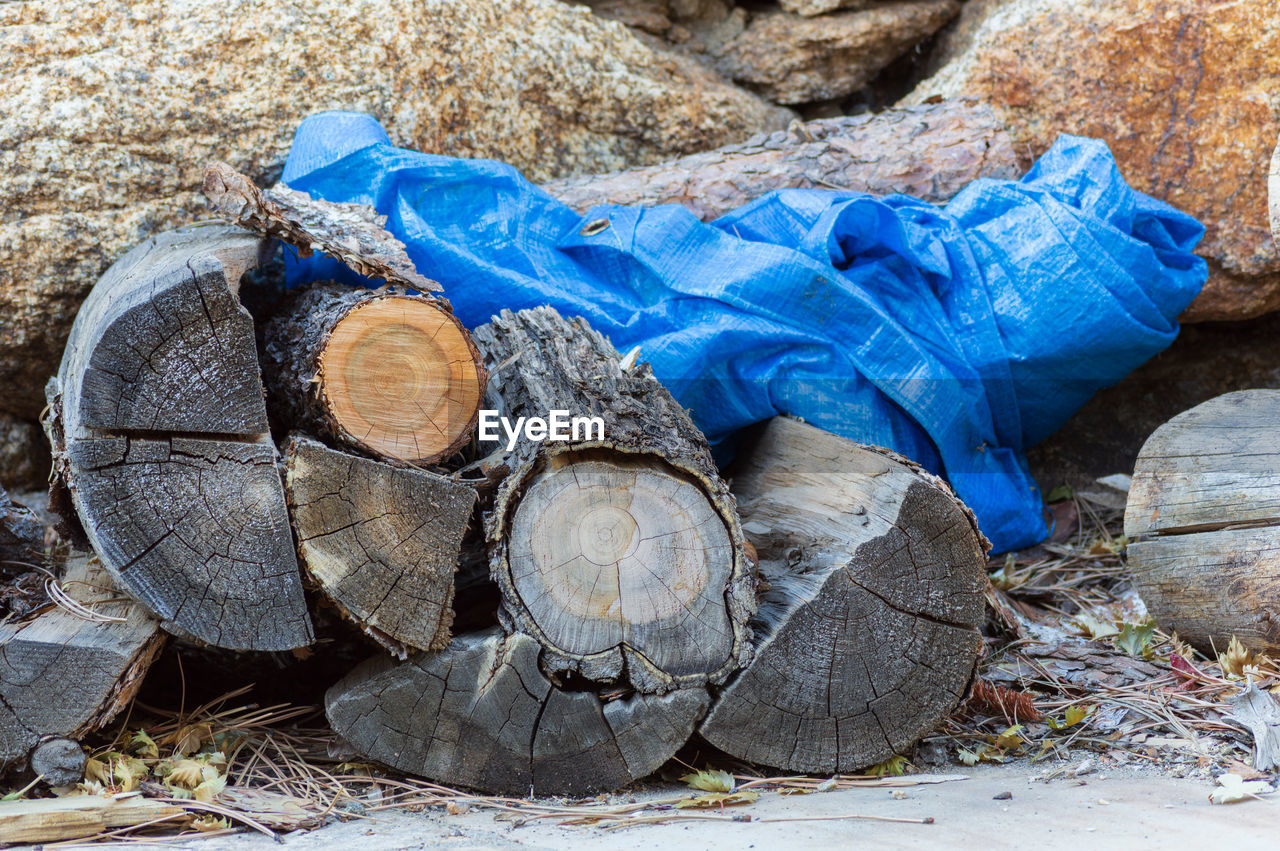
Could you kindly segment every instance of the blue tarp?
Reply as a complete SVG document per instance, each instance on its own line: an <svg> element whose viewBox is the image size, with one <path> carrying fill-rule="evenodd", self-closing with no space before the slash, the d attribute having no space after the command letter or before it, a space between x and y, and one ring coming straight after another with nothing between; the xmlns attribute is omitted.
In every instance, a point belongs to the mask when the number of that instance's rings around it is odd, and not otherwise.
<svg viewBox="0 0 1280 851"><path fill-rule="evenodd" d="M881 197L832 190L784 190L771 193L708 224L681 207L600 206L580 216L503 163L425 154L394 147L373 117L333 111L308 117L299 127L282 178L289 186L328 200L371 204L383 214L421 273L440 281L462 322L473 328L498 311L550 304L566 316L583 316L623 351L635 346L724 456L732 453L734 432L778 413L788 413L856 441L890 447L945 477L974 512L997 552L1033 544L1048 534L1040 494L1027 468L1023 450L1052 433L1098 389L1114 384L1175 339L1178 316L1204 285L1207 265L1191 252L1204 231L1197 220L1127 186L1104 142L1063 135L1020 181L978 179L942 208L904 195ZM363 280L329 257L286 258L289 283L330 278L356 283Z"/></svg>

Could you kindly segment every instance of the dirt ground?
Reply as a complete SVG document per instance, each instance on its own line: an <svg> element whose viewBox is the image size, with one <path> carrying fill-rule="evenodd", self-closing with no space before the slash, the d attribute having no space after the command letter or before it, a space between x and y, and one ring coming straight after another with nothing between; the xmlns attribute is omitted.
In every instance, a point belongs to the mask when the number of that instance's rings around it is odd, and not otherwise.
<svg viewBox="0 0 1280 851"><path fill-rule="evenodd" d="M751 816L751 822L689 821L632 827L614 831L538 823L517 827L478 810L453 816L435 812L385 814L285 836L282 843L290 848L377 851L381 849L565 848L628 851L643 849L829 848L859 846L883 849L981 848L986 849L1064 849L1092 851L1103 849L1274 848L1278 814L1273 803L1264 799L1229 805L1209 804L1210 782L1145 775L1130 771L1099 772L1076 778L1041 781L1045 767L978 766L947 782L901 789L851 789L796 796L765 794L751 807L729 812ZM193 851L244 851L279 847L264 835L246 835L173 843ZM933 818L933 824L897 823L847 818L852 814L911 819ZM652 787L635 794L637 798L672 795L672 787Z"/></svg>

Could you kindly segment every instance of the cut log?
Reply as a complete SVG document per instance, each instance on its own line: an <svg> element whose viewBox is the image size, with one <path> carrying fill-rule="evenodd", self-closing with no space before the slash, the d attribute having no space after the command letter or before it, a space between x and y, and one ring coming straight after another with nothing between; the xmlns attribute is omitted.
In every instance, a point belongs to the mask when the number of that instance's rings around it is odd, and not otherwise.
<svg viewBox="0 0 1280 851"><path fill-rule="evenodd" d="M721 682L745 661L751 650L746 622L754 607L754 591L733 500L714 465L705 439L644 363L624 370L612 345L580 319L567 321L549 307L512 313L507 311L473 333L492 371L502 394L503 414L513 427L520 418L580 417L575 428L566 418L561 439L539 440L523 431L512 443L504 463L510 472L498 489L486 525L491 572L504 598L500 614L508 630L528 633L546 648L544 663L551 671L575 671L596 682L626 681L643 692L660 692L683 686ZM592 417L598 426L594 431L583 423Z"/></svg>
<svg viewBox="0 0 1280 851"><path fill-rule="evenodd" d="M391 287L374 290L321 282L302 291L263 330L263 372L276 424L310 431L374 455L417 464L431 463L450 456L471 439L488 377L468 333L440 301Z"/></svg>
<svg viewBox="0 0 1280 851"><path fill-rule="evenodd" d="M1160 626L1205 651L1224 650L1233 634L1249 649L1270 654L1280 653L1280 436L1275 428L1280 411L1280 390L1247 390L1219 396L1177 416L1156 430L1142 447L1134 470L1125 517L1125 534L1134 541L1127 547L1128 565L1137 591Z"/></svg>
<svg viewBox="0 0 1280 851"><path fill-rule="evenodd" d="M898 455L858 445L795 420L781 417L773 419L733 480L744 529L757 548L765 590L754 622L756 651L754 661L724 687L699 731L711 744L736 757L791 771L833 773L869 766L902 752L936 727L965 698L981 655L987 544L970 513L944 483Z"/></svg>
<svg viewBox="0 0 1280 851"><path fill-rule="evenodd" d="M477 496L473 488L434 473L404 468L336 451L308 437L293 434L284 447L289 505L302 562L315 584L350 619L403 660L410 649L437 650L448 644L453 615L454 576Z"/></svg>
<svg viewBox="0 0 1280 851"><path fill-rule="evenodd" d="M67 488L82 527L116 584L165 621L166 628L221 647L251 650L284 650L308 644L312 636L274 447L269 437L252 320L235 298L240 276L263 258L264 242L237 228L198 226L166 233L144 242L115 263L95 286L76 319L60 369L48 388L51 415L46 422L59 483Z"/></svg>
<svg viewBox="0 0 1280 851"><path fill-rule="evenodd" d="M564 178L547 182L542 188L582 213L599 204L682 204L706 222L773 190L791 188L822 188L882 194L905 193L933 202L945 202L978 177L1016 179L1021 172L1012 143L990 107L970 101L954 100L932 105L891 109L875 114L793 123L789 130L758 135L745 142L651 166L642 166L611 174Z"/></svg>
<svg viewBox="0 0 1280 851"><path fill-rule="evenodd" d="M50 786L62 786L78 782L83 779L86 762L86 755L80 744L67 738L55 737L42 742L32 751L30 759L30 771Z"/></svg>
<svg viewBox="0 0 1280 851"><path fill-rule="evenodd" d="M93 620L54 605L29 620L0 624L0 769L25 760L48 737L77 739L111 721L132 699L164 642L158 624L140 607L121 595L97 559L81 555L69 559L61 585L69 598L92 612ZM55 755L51 752L41 755L46 764Z"/></svg>
<svg viewBox="0 0 1280 851"><path fill-rule="evenodd" d="M120 798L92 795L80 795L71 797L8 801L0 802L0 845L22 844L28 846L40 847L45 843L93 837L104 832L146 824L187 819L187 812L178 806L137 796Z"/></svg>
<svg viewBox="0 0 1280 851"><path fill-rule="evenodd" d="M326 697L326 714L335 731L362 754L398 769L446 783L513 795L579 795L616 789L657 769L687 741L708 705L705 688L684 688L660 696L635 693L607 702L592 692L563 690L546 678L539 667L539 644L525 634L504 635L491 631L456 637L445 651L420 654L401 664L382 656L363 664L330 689Z"/></svg>

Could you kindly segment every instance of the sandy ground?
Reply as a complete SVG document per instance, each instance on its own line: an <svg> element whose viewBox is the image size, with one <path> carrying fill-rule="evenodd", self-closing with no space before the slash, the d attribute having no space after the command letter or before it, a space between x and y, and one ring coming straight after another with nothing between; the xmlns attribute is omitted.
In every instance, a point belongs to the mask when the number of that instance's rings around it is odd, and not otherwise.
<svg viewBox="0 0 1280 851"><path fill-rule="evenodd" d="M1211 781L1155 777L1116 771L1048 782L1032 779L1043 772L1018 766L984 766L964 771L967 779L900 790L906 797L895 798L888 789L858 789L797 796L763 795L755 805L734 812L753 817L751 823L683 822L606 831L593 827L560 827L546 823L514 827L480 810L452 816L432 812L385 814L285 836L282 844L287 848L363 851L386 849L566 848L623 851L634 849L788 849L870 847L881 849L1070 849L1076 851L1111 849L1229 849L1276 848L1280 811L1271 801L1255 800L1233 805L1211 805L1207 799ZM173 843L191 851L264 851L281 846L258 834ZM836 817L854 814L935 819L933 824L897 824ZM670 796L672 789L655 788L636 795ZM1004 801L994 797L1007 791L1012 797ZM802 818L830 820L784 821Z"/></svg>

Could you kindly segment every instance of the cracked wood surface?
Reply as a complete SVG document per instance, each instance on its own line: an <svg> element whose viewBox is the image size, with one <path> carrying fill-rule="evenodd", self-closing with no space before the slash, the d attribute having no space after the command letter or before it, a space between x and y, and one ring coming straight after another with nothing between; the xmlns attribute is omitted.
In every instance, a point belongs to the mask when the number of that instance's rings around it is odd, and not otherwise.
<svg viewBox="0 0 1280 851"><path fill-rule="evenodd" d="M426 464L444 459L456 452L472 438L487 376L471 337L441 301L388 286L374 290L324 282L302 289L262 330L263 375L276 426L304 429L365 452L403 462Z"/></svg>
<svg viewBox="0 0 1280 851"><path fill-rule="evenodd" d="M112 720L133 698L145 673L162 648L164 637L158 625L142 608L120 594L96 558L78 554L69 560L61 584L71 597L111 622L91 622L54 605L29 620L0 624L0 768L26 758L42 739L53 736L77 739Z"/></svg>
<svg viewBox="0 0 1280 851"><path fill-rule="evenodd" d="M94 288L77 318L58 373L48 387L51 415L46 422L59 487L66 487L83 530L117 585L165 622L165 628L223 648L247 650L284 650L308 644L312 639L274 445L270 442L252 321L235 296L241 275L263 259L264 242L239 228L195 226L162 234L139 245L111 267Z"/></svg>
<svg viewBox="0 0 1280 851"><path fill-rule="evenodd" d="M1280 411L1280 391L1261 389L1224 394L1180 414L1154 432L1141 449L1134 469L1125 516L1125 534L1136 541L1127 546L1127 563L1140 596L1164 630L1173 631L1202 650L1225 647L1234 634L1250 649L1272 654L1280 651L1280 506L1280 445L1275 428Z"/></svg>
<svg viewBox="0 0 1280 851"><path fill-rule="evenodd" d="M360 753L398 769L446 783L511 795L581 795L614 789L656 770L688 740L708 703L705 688L683 688L660 696L637 693L606 702L592 692L560 690L539 668L539 644L525 634L503 635L496 630L459 636L443 651L419 654L400 664L381 656L359 666L326 693L326 713L335 730Z"/></svg>
<svg viewBox="0 0 1280 851"><path fill-rule="evenodd" d="M750 652L748 618L754 609L754 591L732 496L715 468L705 438L644 363L623 371L613 345L579 319L567 320L548 307L514 313L507 311L474 331L506 418L545 417L554 409L603 420L604 436L581 434L577 440L539 442L522 436L502 461L510 472L498 489L486 521L491 573L503 596L500 618L506 628L533 636L545 648L544 663L551 671L574 671L597 683L626 682L644 692L663 692L677 687L721 682L746 661Z"/></svg>
<svg viewBox="0 0 1280 851"><path fill-rule="evenodd" d="M772 420L735 475L734 487L745 533L757 548L761 577L767 585L752 625L756 632L754 661L723 688L699 731L708 742L733 756L786 770L827 773L849 771L878 763L911 746L949 714L965 697L980 657L987 544L970 513L941 481L899 456L862 446L787 417Z"/></svg>
<svg viewBox="0 0 1280 851"><path fill-rule="evenodd" d="M284 446L287 494L299 551L306 571L318 587L349 618L401 660L412 650L437 650L448 644L453 615L454 574L477 497L473 488L432 472L403 468L334 450L305 435L292 434Z"/></svg>

